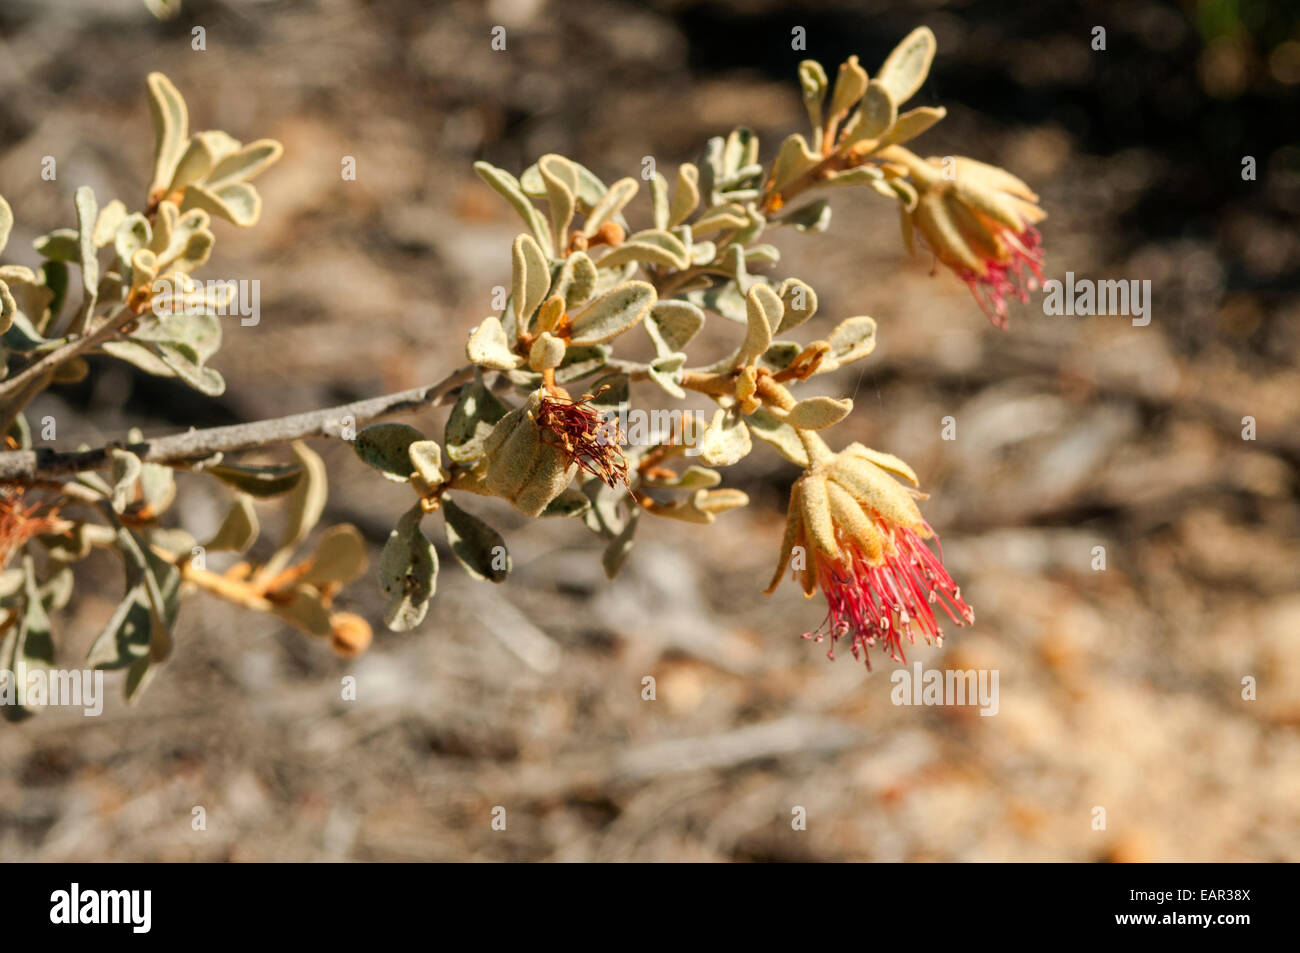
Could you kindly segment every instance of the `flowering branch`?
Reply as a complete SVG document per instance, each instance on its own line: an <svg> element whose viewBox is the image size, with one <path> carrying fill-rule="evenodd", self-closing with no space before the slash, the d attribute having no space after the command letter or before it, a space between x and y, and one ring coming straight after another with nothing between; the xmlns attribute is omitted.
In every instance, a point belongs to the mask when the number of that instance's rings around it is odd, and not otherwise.
<svg viewBox="0 0 1300 953"><path fill-rule="evenodd" d="M351 656L370 643L369 623L334 606L342 587L367 571L367 548L358 530L344 524L313 534L327 502L326 469L304 438L346 438L362 462L414 494L386 541L377 569L387 627L404 632L422 624L436 590L439 554L422 527L440 517L454 559L474 578L500 584L512 571L505 538L463 505L479 496L504 500L525 516L579 519L603 544L602 566L612 579L627 559L641 518L667 518L706 526L749 500L720 473L764 442L797 468L773 590L789 571L807 594L824 593L827 616L807 637L847 643L856 658L874 646L903 661L905 640L941 641L940 614L963 626L975 618L933 546L917 475L898 457L854 443L835 451L824 434L853 410L852 399L797 394L806 382L871 356L878 324L866 314L846 317L811 342L792 339L819 314L816 291L797 277L774 277L782 252L761 240L770 228L824 232L832 216L826 198L793 205L814 187L862 186L895 204L908 250L924 248L968 285L993 325L1006 328L1009 300L1025 300L1043 273L1037 195L1009 172L963 157L923 158L903 146L945 117L942 107L901 108L924 85L935 50L934 34L922 27L904 39L872 78L851 56L832 81L811 59L798 68L811 135L790 134L764 163L757 135L743 128L710 140L700 163L682 163L672 182L656 169L649 174L650 220L635 228L628 211L643 182L630 177L608 184L571 158L548 153L518 176L480 161L474 170L519 215L521 231L510 246L510 294L466 335L467 364L435 384L316 411L146 440L135 432L119 443L71 452L36 446L22 411L49 383L76 380L90 372L83 355L104 354L215 396L226 384L212 364L237 285L192 280L214 246L213 218L244 228L257 222L262 200L250 181L282 154L271 139L244 144L221 132L190 133L186 102L161 73L148 76L155 136L154 167L142 212L114 200L101 210L89 188L76 192L77 225L38 238L42 268L0 267L0 360L20 362L12 378L0 373L0 431L11 451L0 453L0 665L53 662L49 615L72 590L54 581L95 545L115 548L127 568L126 591L113 618L89 650L93 668L125 669L128 699L169 654L179 596L195 589L280 618ZM219 480L236 491L220 529L202 543L161 520L176 496L176 470ZM247 553L260 529L252 499L288 495L285 535L266 561L208 569L209 552ZM692 365L691 344L708 320L736 325L736 348L721 360ZM381 417L438 405L455 399L440 439ZM291 442L293 463L249 466L229 456ZM654 356L632 361L617 352L631 332L647 334ZM80 268L84 298L68 319L64 317L69 265ZM706 424L676 405L691 391L717 405ZM633 386L662 395L648 409L633 402ZM0 198L0 250L13 218ZM73 515L88 503L101 522ZM3 568L21 550L22 568Z"/></svg>
<svg viewBox="0 0 1300 953"><path fill-rule="evenodd" d="M0 483L30 483L81 472L110 469L114 450L127 450L142 462L186 469L197 463L212 462L217 455L281 444L304 438L343 438L346 428L357 428L382 417L441 405L474 375L472 366L461 367L434 384L310 412L247 423L184 432L154 439L75 452L58 452L43 448L21 451L0 452Z"/></svg>

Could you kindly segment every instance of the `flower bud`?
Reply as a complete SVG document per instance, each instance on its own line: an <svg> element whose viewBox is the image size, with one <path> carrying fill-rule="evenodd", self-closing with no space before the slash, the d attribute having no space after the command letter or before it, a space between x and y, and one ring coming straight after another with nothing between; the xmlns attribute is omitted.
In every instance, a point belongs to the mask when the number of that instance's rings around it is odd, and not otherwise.
<svg viewBox="0 0 1300 953"><path fill-rule="evenodd" d="M338 655L345 658L356 657L365 651L371 643L373 636L372 630L368 622L360 616L353 613L341 612L330 616L331 631L330 636L331 646Z"/></svg>

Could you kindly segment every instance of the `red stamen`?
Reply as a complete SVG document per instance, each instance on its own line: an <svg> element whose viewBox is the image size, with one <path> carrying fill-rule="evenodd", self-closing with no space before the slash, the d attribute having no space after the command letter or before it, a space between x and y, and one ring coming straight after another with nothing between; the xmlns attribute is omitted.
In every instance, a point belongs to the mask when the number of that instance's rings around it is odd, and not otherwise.
<svg viewBox="0 0 1300 953"><path fill-rule="evenodd" d="M942 644L942 630L932 606L937 603L957 626L974 623L974 612L961 597L959 589L944 568L940 557L912 530L890 526L876 514L876 528L890 541L884 561L873 567L857 546L842 536L839 540L843 557L839 564L823 563L818 580L828 604L828 614L818 629L803 636L820 642L829 634L833 643L827 657L834 659L834 643L851 635L850 650L855 659L862 658L871 667L867 649L881 641L894 661L906 663L901 636L915 644L914 626L928 643Z"/></svg>
<svg viewBox="0 0 1300 953"><path fill-rule="evenodd" d="M992 324L1001 329L1007 329L1007 299L1012 296L1024 303L1028 302L1030 292L1036 290L1043 280L1042 265L1044 256L1040 232L1030 227L1018 235L1005 228L998 236L1011 255L1006 262L985 259L986 273L981 276L968 269L957 270L959 277L966 282L977 302Z"/></svg>

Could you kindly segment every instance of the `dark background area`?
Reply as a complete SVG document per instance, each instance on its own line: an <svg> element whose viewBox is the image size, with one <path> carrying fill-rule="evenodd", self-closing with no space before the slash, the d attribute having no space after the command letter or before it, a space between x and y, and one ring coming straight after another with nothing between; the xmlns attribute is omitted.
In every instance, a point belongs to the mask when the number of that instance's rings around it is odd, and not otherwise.
<svg viewBox="0 0 1300 953"><path fill-rule="evenodd" d="M895 210L866 190L838 190L826 235L776 234L782 273L810 281L822 301L815 334L856 313L880 322L877 353L826 380L825 393L855 396L856 412L833 432L908 459L931 495L925 510L979 623L911 656L929 666L999 670L1001 711L890 705L890 666L877 656L874 674L797 638L822 616L789 585L765 598L793 469L761 447L727 475L753 502L710 527L648 524L619 580L604 581L597 544L576 525L528 524L489 500L474 508L505 531L516 569L503 589L468 580L445 551L437 598L420 632L378 636L367 656L349 663L295 632L198 595L183 608L176 654L136 706L125 707L114 683L102 718L54 710L0 733L0 859L1294 860L1300 852L1300 526L1296 474L1300 461L1300 282L1299 10L1284 3L624 3L187 0L180 18L160 25L134 2L6 0L0 7L0 187L19 220L4 260L34 264L30 238L71 222L75 186L141 205L152 145L143 77L163 70L188 99L192 126L284 141L285 158L259 181L264 216L251 232L218 225L216 255L202 274L261 280L263 324L230 330L216 362L231 386L212 400L100 361L90 383L51 392L32 412L57 417L61 446L284 414L433 381L462 358L465 332L487 312L492 286L508 282L514 215L469 169L478 157L517 172L548 150L572 156L608 181L637 173L646 154L668 171L738 124L757 130L767 160L783 137L804 127L794 68L807 56L833 69L853 52L870 73L916 24L933 28L940 52L915 104L945 104L950 116L914 145L925 155L961 154L1008 167L1042 195L1048 275L1151 280L1153 322L1045 316L1037 301L1013 310L1009 333L990 329L960 282L900 249ZM404 489L379 482L344 446L322 444L333 490L328 522L353 521L377 547L407 502ZM75 665L117 600L121 570L102 554L87 561L74 602L59 623L61 663ZM216 525L222 500L203 480L184 480L174 516L199 537ZM380 603L373 571L346 594L347 607L377 621ZM713 320L705 344L723 350L736 329ZM339 700L339 679L354 673L362 690L356 703ZM58 157L57 182L39 180L41 156ZM339 181L342 155L357 157L357 181ZM507 27L507 51L490 49L492 26ZM641 701L643 676L656 676L658 701ZM790 50L792 27L807 29L807 52ZM944 416L957 418L958 440L939 439ZM492 807L507 808L507 831L490 829ZM205 27L207 51L190 50L193 26ZM808 830L791 830L793 807L807 809ZM1257 419L1258 440L1241 439L1244 416ZM207 809L207 831L190 829L196 805ZM1106 50L1091 49L1093 27L1106 27ZM1241 699L1245 676L1258 681L1258 699ZM1091 568L1096 545L1106 546L1107 570ZM1257 159L1257 180L1240 176L1246 155ZM410 421L436 435L440 414Z"/></svg>

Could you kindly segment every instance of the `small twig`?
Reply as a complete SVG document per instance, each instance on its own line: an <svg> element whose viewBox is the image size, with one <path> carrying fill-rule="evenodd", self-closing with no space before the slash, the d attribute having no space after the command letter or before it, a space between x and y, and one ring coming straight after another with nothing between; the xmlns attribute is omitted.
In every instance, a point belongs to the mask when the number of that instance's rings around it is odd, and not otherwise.
<svg viewBox="0 0 1300 953"><path fill-rule="evenodd" d="M435 384L311 412L249 423L199 430L123 445L144 462L178 467L220 453L241 451L303 438L340 438L345 424L359 426L381 416L435 406L473 377L473 366L465 366ZM47 448L0 453L0 482L29 483L78 472L107 469L111 465L110 446L81 452L57 452Z"/></svg>

